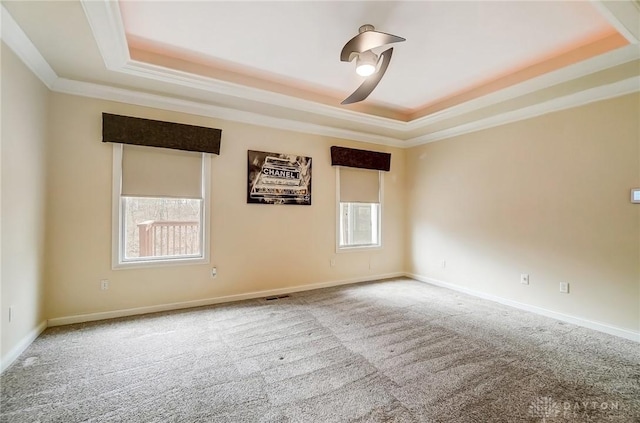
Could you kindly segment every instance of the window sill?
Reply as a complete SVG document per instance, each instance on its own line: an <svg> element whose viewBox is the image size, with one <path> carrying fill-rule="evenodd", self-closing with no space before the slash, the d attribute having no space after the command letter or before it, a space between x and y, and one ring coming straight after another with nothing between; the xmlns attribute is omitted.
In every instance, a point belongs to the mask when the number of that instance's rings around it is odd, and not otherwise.
<svg viewBox="0 0 640 423"><path fill-rule="evenodd" d="M112 268L114 270L118 270L142 268L148 268L167 267L174 266L197 265L209 264L209 259L200 257L196 257L194 258L172 259L167 260L125 261L126 262L113 263Z"/></svg>
<svg viewBox="0 0 640 423"><path fill-rule="evenodd" d="M361 246L338 247L336 249L336 253L343 253L360 252L371 251L380 250L382 249L382 245L365 245Z"/></svg>

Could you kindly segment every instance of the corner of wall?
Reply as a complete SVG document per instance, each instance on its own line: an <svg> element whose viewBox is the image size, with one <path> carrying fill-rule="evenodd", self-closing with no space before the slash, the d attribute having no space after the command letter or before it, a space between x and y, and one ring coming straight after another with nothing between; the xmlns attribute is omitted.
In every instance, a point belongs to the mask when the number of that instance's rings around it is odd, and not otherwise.
<svg viewBox="0 0 640 423"><path fill-rule="evenodd" d="M2 150L0 170L1 197L0 206L0 262L0 305L1 346L2 367L6 368L33 340L46 327L44 310L45 258L46 174L48 123L47 113L50 91L24 64L12 50L2 43L2 74L1 103L6 106L1 109L2 133Z"/></svg>

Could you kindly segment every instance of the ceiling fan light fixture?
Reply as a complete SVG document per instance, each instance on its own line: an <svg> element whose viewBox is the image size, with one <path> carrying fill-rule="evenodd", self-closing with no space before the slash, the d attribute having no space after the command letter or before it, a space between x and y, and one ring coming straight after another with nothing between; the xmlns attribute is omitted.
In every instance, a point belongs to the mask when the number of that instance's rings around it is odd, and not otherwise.
<svg viewBox="0 0 640 423"><path fill-rule="evenodd" d="M361 64L356 68L356 72L361 76L366 77L372 75L375 71L375 66L370 64Z"/></svg>
<svg viewBox="0 0 640 423"><path fill-rule="evenodd" d="M377 55L370 51L365 51L358 56L356 63L356 72L358 75L366 77L372 75L376 70L378 59Z"/></svg>
<svg viewBox="0 0 640 423"><path fill-rule="evenodd" d="M384 75L388 67L392 56L393 48L388 48L382 52L383 48L389 44L406 41L404 38L390 34L376 31L373 25L362 25L359 29L359 33L345 44L340 54L340 60L343 62L350 62L356 59L356 73L366 78L361 83L361 84L351 95L341 102L342 105L355 103L366 99L376 87ZM377 55L374 51L382 51Z"/></svg>

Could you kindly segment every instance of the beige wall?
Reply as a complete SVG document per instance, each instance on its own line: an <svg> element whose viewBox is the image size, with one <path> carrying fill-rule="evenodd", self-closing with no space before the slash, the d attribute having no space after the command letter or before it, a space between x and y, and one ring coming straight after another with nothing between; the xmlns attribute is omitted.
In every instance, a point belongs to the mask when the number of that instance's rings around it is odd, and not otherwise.
<svg viewBox="0 0 640 423"><path fill-rule="evenodd" d="M33 333L43 321L45 205L45 163L48 90L24 65L6 45L2 42L1 59L1 123L1 228L0 289L1 303L1 354L3 363L10 359L23 340ZM9 323L9 307L13 307L13 320Z"/></svg>
<svg viewBox="0 0 640 423"><path fill-rule="evenodd" d="M404 151L388 147L278 130L117 103L52 93L48 185L51 201L47 216L49 235L47 242L47 316L51 318L211 298L294 286L354 279L373 278L403 271L404 243ZM212 159L211 242L211 264L140 269L111 270L111 214L112 144L101 143L101 112L111 113L222 128L221 154ZM384 249L372 252L335 254L335 170L330 165L330 145L338 145L392 152L391 172L384 175L383 234ZM246 205L247 149L312 156L312 206ZM111 280L110 290L99 290L99 281L104 278ZM218 278L210 278L210 267L218 266ZM336 266L331 268L330 259L335 256Z"/></svg>
<svg viewBox="0 0 640 423"><path fill-rule="evenodd" d="M633 331L640 330L640 206L628 203L629 189L640 185L640 97L634 94L405 150L278 130L167 111L52 93L2 44L1 233L1 351L3 360L46 319L220 297L283 288L382 277L404 271L496 296ZM221 155L212 159L211 264L203 265L111 270L111 221L112 145L101 143L101 112L121 114L221 128L223 132ZM330 165L329 146L338 145L392 152L392 170L384 175L383 250L335 254L335 171ZM309 207L246 205L246 151L250 149L313 156L313 205ZM560 281L572 284L569 296L557 292ZM519 273L530 273L531 285L519 284ZM112 281L108 292L98 289L101 278ZM8 323L8 306L14 306L14 322ZM212 280L209 269L218 267L218 277Z"/></svg>
<svg viewBox="0 0 640 423"><path fill-rule="evenodd" d="M480 292L633 331L640 330L640 206L629 202L630 188L640 186L639 144L640 140L640 97L634 94L413 148L407 151L407 269L412 273ZM559 282L570 282L570 295L559 293ZM520 273L530 274L530 285L520 285Z"/></svg>

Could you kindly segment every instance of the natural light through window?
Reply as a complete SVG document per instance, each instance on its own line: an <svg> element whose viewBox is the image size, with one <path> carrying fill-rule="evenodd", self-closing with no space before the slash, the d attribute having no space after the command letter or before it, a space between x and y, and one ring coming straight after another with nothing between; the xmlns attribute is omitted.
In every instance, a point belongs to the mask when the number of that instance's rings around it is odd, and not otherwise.
<svg viewBox="0 0 640 423"><path fill-rule="evenodd" d="M360 248L373 248L381 246L381 211L382 179L381 172L376 170L342 167L337 167L337 210L337 250L354 250Z"/></svg>
<svg viewBox="0 0 640 423"><path fill-rule="evenodd" d="M208 230L207 226L210 167L208 154L171 150L161 148L125 145L114 145L114 154L113 225L114 231L113 268L193 263L206 263L208 259Z"/></svg>
<svg viewBox="0 0 640 423"><path fill-rule="evenodd" d="M379 213L379 204L355 203L340 203L340 247L379 246L379 221L378 217Z"/></svg>
<svg viewBox="0 0 640 423"><path fill-rule="evenodd" d="M202 253L200 222L202 200L198 199L123 197L123 218L124 260L135 260L144 259L201 257Z"/></svg>

